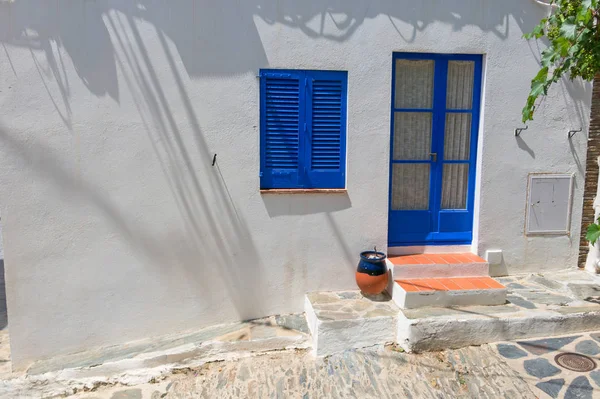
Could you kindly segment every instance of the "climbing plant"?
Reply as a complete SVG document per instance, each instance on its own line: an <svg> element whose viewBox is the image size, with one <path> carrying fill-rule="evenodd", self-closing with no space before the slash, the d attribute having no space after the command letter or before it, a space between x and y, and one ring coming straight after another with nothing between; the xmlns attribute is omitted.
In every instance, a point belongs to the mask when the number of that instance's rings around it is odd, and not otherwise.
<svg viewBox="0 0 600 399"><path fill-rule="evenodd" d="M548 47L541 54L541 68L531 83L531 89L522 113L523 123L533 119L536 105L539 98L547 95L549 88L566 74L570 79L581 78L591 82L600 71L600 0L550 0L548 4L552 9L550 15L542 20L530 33L523 35L527 39L546 39L549 43ZM600 240L600 217L596 222L589 225L586 234L586 239L593 245Z"/></svg>
<svg viewBox="0 0 600 399"><path fill-rule="evenodd" d="M598 223L600 223L600 218L597 223L593 223L589 225L586 233L586 238L593 246L600 238L600 226Z"/></svg>
<svg viewBox="0 0 600 399"><path fill-rule="evenodd" d="M523 122L532 121L539 97L546 96L550 87L566 74L572 79L579 77L590 82L600 70L600 4L600 0L550 0L548 4L553 8L550 15L542 20L530 33L523 35L527 39L547 39L549 43L548 47L542 52L541 61L541 68L531 83L531 89L525 106L522 112Z"/></svg>

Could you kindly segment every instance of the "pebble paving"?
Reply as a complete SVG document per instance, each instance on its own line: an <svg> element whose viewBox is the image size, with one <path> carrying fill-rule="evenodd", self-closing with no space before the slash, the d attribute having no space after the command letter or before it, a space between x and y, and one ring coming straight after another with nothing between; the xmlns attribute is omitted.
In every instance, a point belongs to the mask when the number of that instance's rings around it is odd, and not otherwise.
<svg viewBox="0 0 600 399"><path fill-rule="evenodd" d="M487 346L418 355L402 353L393 347L382 348L377 351L350 351L323 359L315 359L309 354L298 354L280 353L232 362L209 364L203 370L193 371L175 383L167 392L166 398L395 398L532 398L536 397L527 383Z"/></svg>

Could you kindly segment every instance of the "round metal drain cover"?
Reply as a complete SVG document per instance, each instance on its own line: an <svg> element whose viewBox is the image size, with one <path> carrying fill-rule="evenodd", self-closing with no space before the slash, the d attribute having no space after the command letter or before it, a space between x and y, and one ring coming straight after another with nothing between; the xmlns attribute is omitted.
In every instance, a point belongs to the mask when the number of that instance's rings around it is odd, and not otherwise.
<svg viewBox="0 0 600 399"><path fill-rule="evenodd" d="M590 358L586 356L580 354L574 353L564 353L556 356L555 361L558 365L564 368L572 371L581 372L586 372L594 370L596 367L596 363Z"/></svg>

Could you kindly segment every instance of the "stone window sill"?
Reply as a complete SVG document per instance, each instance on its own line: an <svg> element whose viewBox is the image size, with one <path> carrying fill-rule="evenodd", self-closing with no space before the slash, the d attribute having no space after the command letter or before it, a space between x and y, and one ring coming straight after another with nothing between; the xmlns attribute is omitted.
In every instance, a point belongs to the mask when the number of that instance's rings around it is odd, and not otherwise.
<svg viewBox="0 0 600 399"><path fill-rule="evenodd" d="M261 189L260 192L262 194L343 194L347 193L347 189Z"/></svg>

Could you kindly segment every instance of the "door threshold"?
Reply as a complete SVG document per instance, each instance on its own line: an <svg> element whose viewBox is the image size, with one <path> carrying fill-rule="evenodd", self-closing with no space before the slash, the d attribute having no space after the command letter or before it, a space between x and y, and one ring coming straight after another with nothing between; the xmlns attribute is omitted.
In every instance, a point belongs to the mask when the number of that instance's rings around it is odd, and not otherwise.
<svg viewBox="0 0 600 399"><path fill-rule="evenodd" d="M465 245L423 245L401 246L394 246L390 245L388 248L388 256L414 255L415 254L436 254L459 253L468 253L472 252L472 244L467 244Z"/></svg>

